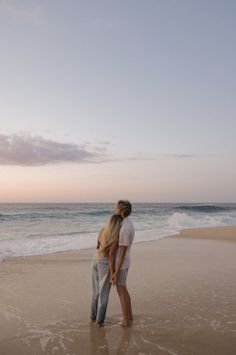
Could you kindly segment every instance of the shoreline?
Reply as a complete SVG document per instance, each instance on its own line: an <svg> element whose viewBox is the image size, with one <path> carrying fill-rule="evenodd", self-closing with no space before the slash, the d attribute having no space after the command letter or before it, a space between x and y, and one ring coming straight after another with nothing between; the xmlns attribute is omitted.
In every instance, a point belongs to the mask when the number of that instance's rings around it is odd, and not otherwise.
<svg viewBox="0 0 236 355"><path fill-rule="evenodd" d="M0 264L1 293L0 308L0 355L64 355L68 354L113 355L147 353L153 355L214 355L234 355L236 346L235 280L236 266L236 244L227 240L236 236L236 227L207 228L209 238L203 237L207 229L189 230L179 234L154 241L140 242L133 245L131 266L127 281L133 305L134 321L131 327L124 330L118 325L121 314L118 296L114 287L111 291L105 327L101 329L89 325L89 315L91 291L91 265L94 249L86 249L33 256L9 258Z"/></svg>
<svg viewBox="0 0 236 355"><path fill-rule="evenodd" d="M189 228L185 228L181 229L178 233L161 237L158 239L135 241L134 245L138 244L147 243L154 243L167 238L176 238L199 239L204 239L228 241L236 241L236 226L232 225L232 226L203 227ZM7 257L0 260L0 264L9 260L13 259L41 257L45 256L54 255L67 254L83 252L90 252L95 250L95 248L89 247L88 248L78 249L71 249L40 254L12 256ZM142 231L143 234L146 231Z"/></svg>
<svg viewBox="0 0 236 355"><path fill-rule="evenodd" d="M236 241L236 226L217 226L219 227L215 227L193 228L187 228L181 229L179 233L173 236L168 236L168 238L174 237L175 238L186 238L191 239L189 238L198 239L204 239L230 241Z"/></svg>

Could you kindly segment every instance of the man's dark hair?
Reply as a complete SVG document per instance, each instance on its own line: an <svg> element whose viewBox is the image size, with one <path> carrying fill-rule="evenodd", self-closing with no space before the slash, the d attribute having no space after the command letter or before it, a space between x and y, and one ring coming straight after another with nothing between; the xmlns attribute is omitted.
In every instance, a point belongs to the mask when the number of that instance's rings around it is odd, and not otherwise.
<svg viewBox="0 0 236 355"><path fill-rule="evenodd" d="M131 201L125 200L119 200L117 203L117 208L119 208L120 209L123 216L126 217L130 215L132 211L132 206L130 202Z"/></svg>

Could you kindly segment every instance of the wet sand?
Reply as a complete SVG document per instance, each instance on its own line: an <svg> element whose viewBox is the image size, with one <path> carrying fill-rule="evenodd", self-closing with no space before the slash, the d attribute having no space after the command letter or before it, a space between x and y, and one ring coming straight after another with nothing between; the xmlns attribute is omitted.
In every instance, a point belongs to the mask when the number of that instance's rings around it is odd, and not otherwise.
<svg viewBox="0 0 236 355"><path fill-rule="evenodd" d="M154 242L137 243L133 246L132 261L128 279L128 286L133 303L134 321L130 328L122 329L118 324L120 317L120 307L115 288L111 292L105 328L97 328L89 324L90 298L90 281L92 250L87 250L30 257L13 258L0 263L0 355L84 355L143 354L198 355L234 355L236 351L236 286L235 282L236 268L236 227L219 228L185 230L177 236L165 238Z"/></svg>

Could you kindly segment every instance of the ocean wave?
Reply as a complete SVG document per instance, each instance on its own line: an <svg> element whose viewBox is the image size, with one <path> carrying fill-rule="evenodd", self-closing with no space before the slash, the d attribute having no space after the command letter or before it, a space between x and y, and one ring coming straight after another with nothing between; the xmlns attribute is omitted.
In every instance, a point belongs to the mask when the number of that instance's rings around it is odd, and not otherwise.
<svg viewBox="0 0 236 355"><path fill-rule="evenodd" d="M96 247L97 235L99 231L113 211L113 204L86 204L60 205L58 209L56 205L45 206L43 205L8 205L0 204L0 260L6 257L12 256L45 254L58 251L73 250ZM236 225L236 204L205 203L186 203L140 204L134 204L131 218L133 221L136 232L135 237L136 242L159 239L169 235L177 234L179 230L185 228L195 228L231 225Z"/></svg>
<svg viewBox="0 0 236 355"><path fill-rule="evenodd" d="M0 219L3 220L13 221L18 220L26 220L24 219L31 220L47 218L67 218L66 214L60 215L44 213L20 213L18 214L0 214Z"/></svg>
<svg viewBox="0 0 236 355"><path fill-rule="evenodd" d="M49 238L49 239L53 238L64 237L68 238L73 237L86 237L86 235L97 234L99 233L97 231L86 229L88 230L74 231L73 232L67 231L62 233L57 231L57 232L52 233L48 233L44 232L45 233L40 233L30 234L25 236L26 239L32 239L30 240L36 239L40 240L42 238ZM17 239L17 238L18 237L14 238Z"/></svg>
<svg viewBox="0 0 236 355"><path fill-rule="evenodd" d="M95 210L93 211L82 211L78 212L78 215L95 216L104 216L108 215L108 216L112 214L112 210Z"/></svg>
<svg viewBox="0 0 236 355"><path fill-rule="evenodd" d="M230 206L222 206L211 204L205 204L203 205L187 205L179 206L175 207L176 210L187 211L197 212L208 213L223 212L231 210L235 210L236 209Z"/></svg>
<svg viewBox="0 0 236 355"><path fill-rule="evenodd" d="M0 220L14 221L19 219L24 220L30 220L51 219L67 219L76 218L80 216L93 217L107 216L111 215L111 211L109 210L95 210L93 211L78 211L55 213L47 213L49 212L44 213L38 212L11 214L0 214Z"/></svg>

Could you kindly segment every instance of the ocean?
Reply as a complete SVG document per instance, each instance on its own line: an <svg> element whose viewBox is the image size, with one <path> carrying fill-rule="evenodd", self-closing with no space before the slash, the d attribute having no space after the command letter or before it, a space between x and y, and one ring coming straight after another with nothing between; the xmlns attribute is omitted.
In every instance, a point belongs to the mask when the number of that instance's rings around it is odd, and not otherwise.
<svg viewBox="0 0 236 355"><path fill-rule="evenodd" d="M51 253L61 251L89 248L95 248L98 233L113 212L115 205L110 203L64 203L12 204L0 204L0 261L8 257L34 255ZM135 242L155 240L178 233L182 228L191 228L236 225L236 204L201 204L169 203L137 203L133 205L132 218L136 232L135 237Z"/></svg>

